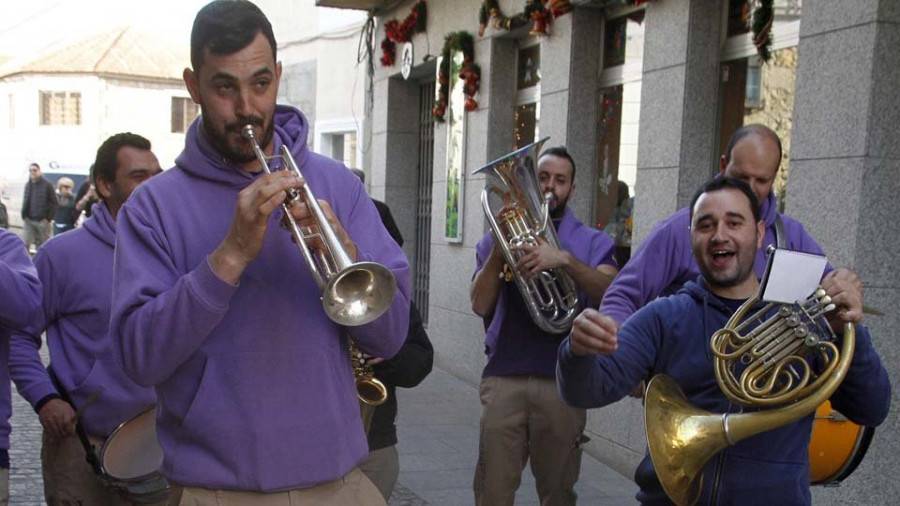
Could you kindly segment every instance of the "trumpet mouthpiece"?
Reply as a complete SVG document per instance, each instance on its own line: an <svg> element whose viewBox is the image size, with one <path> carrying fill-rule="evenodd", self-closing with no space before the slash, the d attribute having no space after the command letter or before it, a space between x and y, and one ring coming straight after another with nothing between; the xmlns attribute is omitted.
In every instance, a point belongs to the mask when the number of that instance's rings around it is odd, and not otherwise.
<svg viewBox="0 0 900 506"><path fill-rule="evenodd" d="M255 131L252 125L248 124L242 128L241 134L244 139L251 141L255 138Z"/></svg>

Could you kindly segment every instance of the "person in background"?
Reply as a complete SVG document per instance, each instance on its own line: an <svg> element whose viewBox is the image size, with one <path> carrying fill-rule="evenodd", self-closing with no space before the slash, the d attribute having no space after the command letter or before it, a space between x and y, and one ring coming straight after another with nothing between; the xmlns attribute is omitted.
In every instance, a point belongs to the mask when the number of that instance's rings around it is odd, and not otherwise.
<svg viewBox="0 0 900 506"><path fill-rule="evenodd" d="M387 502L390 497L399 475L399 455L396 448L397 438L395 421L398 409L396 393L396 387L413 388L422 382L432 370L434 351L424 326L421 315L414 302L410 301L410 319L406 340L398 353L390 359L386 360L376 357L364 357L372 367L375 377L388 388L388 397L385 403L375 408L368 436L369 454L360 465L360 469L375 484ZM382 202L372 199L381 216L382 221L391 236L399 246L403 247L403 238L394 220L389 207ZM365 173L357 168L351 169L361 182L365 183Z"/></svg>
<svg viewBox="0 0 900 506"><path fill-rule="evenodd" d="M626 264L630 257L631 253L631 247L633 223L633 197L629 197L629 189L627 184L622 181L617 181L617 205L610 216L604 231L608 235L613 238L615 243L616 255L616 260L620 269Z"/></svg>
<svg viewBox="0 0 900 506"><path fill-rule="evenodd" d="M29 180L25 186L21 214L23 221L25 236L25 242L30 252L34 252L50 237L51 221L55 215L57 206L56 194L52 183L48 180L43 178L40 167L36 162L29 165Z"/></svg>
<svg viewBox="0 0 900 506"><path fill-rule="evenodd" d="M409 264L399 246L390 238L361 182L342 164L307 149L310 122L298 108L275 104L282 73L272 26L259 7L245 0L216 0L200 9L191 31L191 66L183 74L188 91L202 112L188 130L176 166L139 187L120 210L117 229L110 335L113 355L126 374L142 386L154 386L160 401L156 422L157 438L164 452L161 471L172 486L172 504L385 505L381 493L357 467L368 452L349 352L350 338L362 352L389 359L402 347L409 325ZM343 326L330 319L323 308L322 293L291 234L281 227L287 190L309 186L319 201L328 224L351 262L372 261L392 271L397 289L384 313L365 325ZM244 131L249 124L261 151L270 155L286 147L303 171L302 178L287 169L266 173ZM316 224L305 201L286 209L301 226ZM321 245L308 240L315 252L322 252Z"/></svg>
<svg viewBox="0 0 900 506"><path fill-rule="evenodd" d="M34 260L43 288L43 311L28 327L12 335L10 345L10 374L19 392L34 408L43 427L41 458L45 498L48 506L63 506L79 504L114 505L131 504L103 485L86 457L86 450L76 433L76 423L97 451L115 428L156 404L153 389L139 386L126 376L114 362L110 351L108 329L110 313L116 221L120 208L138 185L162 171L148 140L133 133L120 133L109 138L98 149L92 177L102 199L91 218L75 230L53 238L38 250ZM45 331L51 366L44 369L39 352ZM81 418L76 420L75 409L84 409Z"/></svg>
<svg viewBox="0 0 900 506"><path fill-rule="evenodd" d="M491 231L487 231L476 247L476 268L469 291L473 311L484 319L486 329L485 350L488 357L480 388L482 410L479 455L473 485L476 506L512 506L522 472L529 460L540 500L543 505L574 505L577 498L574 488L579 476L587 412L566 405L557 391L555 379L556 349L566 334L552 334L541 330L529 316L525 300L514 282L504 282L501 274L506 260ZM538 158L537 167L541 194L551 192L550 217L558 235L561 250L547 244L523 246L515 275L532 277L548 269L558 268L569 274L579 291L579 303L584 307L597 303L617 272L612 239L601 231L587 227L577 219L567 205L575 189L575 162L564 147L546 149Z"/></svg>
<svg viewBox="0 0 900 506"><path fill-rule="evenodd" d="M23 242L18 236L4 229L0 229L0 505L6 505L9 501L9 437L11 429L9 419L12 413L11 392L8 363L10 334L27 326L37 317L41 309L41 285L34 266L29 257Z"/></svg>
<svg viewBox="0 0 900 506"><path fill-rule="evenodd" d="M74 228L75 219L77 216L75 212L76 201L76 197L73 192L74 182L69 177L61 177L57 182L57 200L58 204L53 221L53 234L54 236Z"/></svg>
<svg viewBox="0 0 900 506"><path fill-rule="evenodd" d="M89 177L80 187L76 195L76 203L75 207L76 217L76 226L85 219L90 217L92 212L92 206L99 201L93 181L93 177ZM91 168L91 175L93 172L93 165Z"/></svg>

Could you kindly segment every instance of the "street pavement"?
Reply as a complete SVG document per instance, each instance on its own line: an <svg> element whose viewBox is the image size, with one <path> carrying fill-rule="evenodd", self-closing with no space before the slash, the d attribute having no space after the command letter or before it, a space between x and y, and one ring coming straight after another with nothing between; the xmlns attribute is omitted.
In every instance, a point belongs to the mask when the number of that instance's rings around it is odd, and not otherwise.
<svg viewBox="0 0 900 506"><path fill-rule="evenodd" d="M388 506L469 506L473 505L472 482L477 457L480 414L481 410L477 387L436 368L421 385L414 389L398 389L399 414L397 420L401 471L398 484ZM11 505L36 506L44 504L40 462L41 428L35 412L13 389L13 409L10 457L11 463L10 489ZM586 454L583 458L581 476L576 488L580 504L617 506L634 504L635 486L633 482ZM516 496L516 506L535 506L539 504L530 469L522 473L522 483Z"/></svg>

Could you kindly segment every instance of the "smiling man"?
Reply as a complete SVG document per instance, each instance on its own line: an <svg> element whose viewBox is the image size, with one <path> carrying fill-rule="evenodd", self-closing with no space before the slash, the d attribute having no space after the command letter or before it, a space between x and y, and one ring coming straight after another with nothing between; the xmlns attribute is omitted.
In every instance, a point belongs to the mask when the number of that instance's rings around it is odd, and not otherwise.
<svg viewBox="0 0 900 506"><path fill-rule="evenodd" d="M745 182L725 177L709 181L695 194L691 205L690 228L691 249L702 276L696 281L690 281L675 295L658 299L638 311L619 328L615 319L588 308L575 321L572 334L559 346L557 380L566 403L581 408L602 407L622 399L638 381L659 374L669 375L680 385L692 406L715 413L740 411L718 388L709 343L713 333L723 327L736 309L759 290L753 267L755 255L763 240L764 227L754 193ZM703 469L703 487L698 504L775 504L795 505L810 504L809 443L813 412L803 419L740 441L709 461ZM857 424L875 426L885 420L890 404L890 386L887 373L872 345L868 331L861 323L862 294L856 278L848 270L837 270L821 284L838 307L831 327L840 335L843 322L856 323L856 351L845 379L830 400L835 407ZM635 471L635 480L640 489L636 497L642 504L669 504L648 454Z"/></svg>
<svg viewBox="0 0 900 506"><path fill-rule="evenodd" d="M185 84L203 114L190 127L175 167L139 188L119 212L111 333L113 353L127 375L142 385L154 386L160 399L156 433L164 452L162 471L172 485L172 504L287 504L382 505L385 499L356 466L368 453L348 350L348 333L362 351L378 357L393 357L406 338L409 315L409 265L400 247L390 237L358 178L340 163L307 150L308 120L297 108L275 105L282 69L276 58L277 45L270 22L254 4L241 0L219 0L199 11L191 33L191 68L184 71ZM389 310L372 322L352 328L341 327L325 315L319 289L290 234L280 226L286 190L309 184L351 260L378 262L393 271L398 289ZM252 124L262 150L271 155L285 145L303 171L304 180L283 169L266 175L240 131ZM304 203L290 208L294 217L304 224L311 214Z"/></svg>

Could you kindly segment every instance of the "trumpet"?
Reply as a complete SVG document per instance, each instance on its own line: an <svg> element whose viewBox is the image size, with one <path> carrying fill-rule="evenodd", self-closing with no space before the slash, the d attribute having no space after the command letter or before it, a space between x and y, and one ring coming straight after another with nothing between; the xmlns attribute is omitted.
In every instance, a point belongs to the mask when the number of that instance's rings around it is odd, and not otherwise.
<svg viewBox="0 0 900 506"><path fill-rule="evenodd" d="M288 226L312 275L321 291L321 298L326 315L333 321L343 326L358 326L371 322L383 314L391 305L396 292L396 280L390 270L375 262L353 262L338 238L308 185L304 184L301 190L291 189L287 191L287 198L281 205ZM242 137L250 142L256 156L265 172L271 173L268 163L268 158L281 158L289 169L305 180L293 157L286 146L282 145L280 155L267 157L259 145L253 125L248 124L242 128ZM306 203L316 223L315 228L307 227L306 234L291 213L291 207L299 202ZM323 248L314 249L311 245L313 241L321 241Z"/></svg>
<svg viewBox="0 0 900 506"><path fill-rule="evenodd" d="M352 262L329 223L308 184L304 184L301 192L295 189L288 190L285 201L281 205L289 228L313 277L320 288L323 306L327 316L336 323L346 326L358 326L373 321L384 313L390 306L396 293L396 279L390 270L375 262ZM387 400L387 388L374 375L370 367L361 360L362 355L354 341L348 336L349 350L363 425L367 434L375 406L382 404ZM306 234L291 213L291 206L304 201L315 219L317 232L307 227ZM248 124L242 128L242 137L250 142L256 156L265 172L271 173L267 157L258 144L253 126ZM289 169L305 180L288 148L282 144L280 156ZM321 241L325 249L315 249L306 242Z"/></svg>

